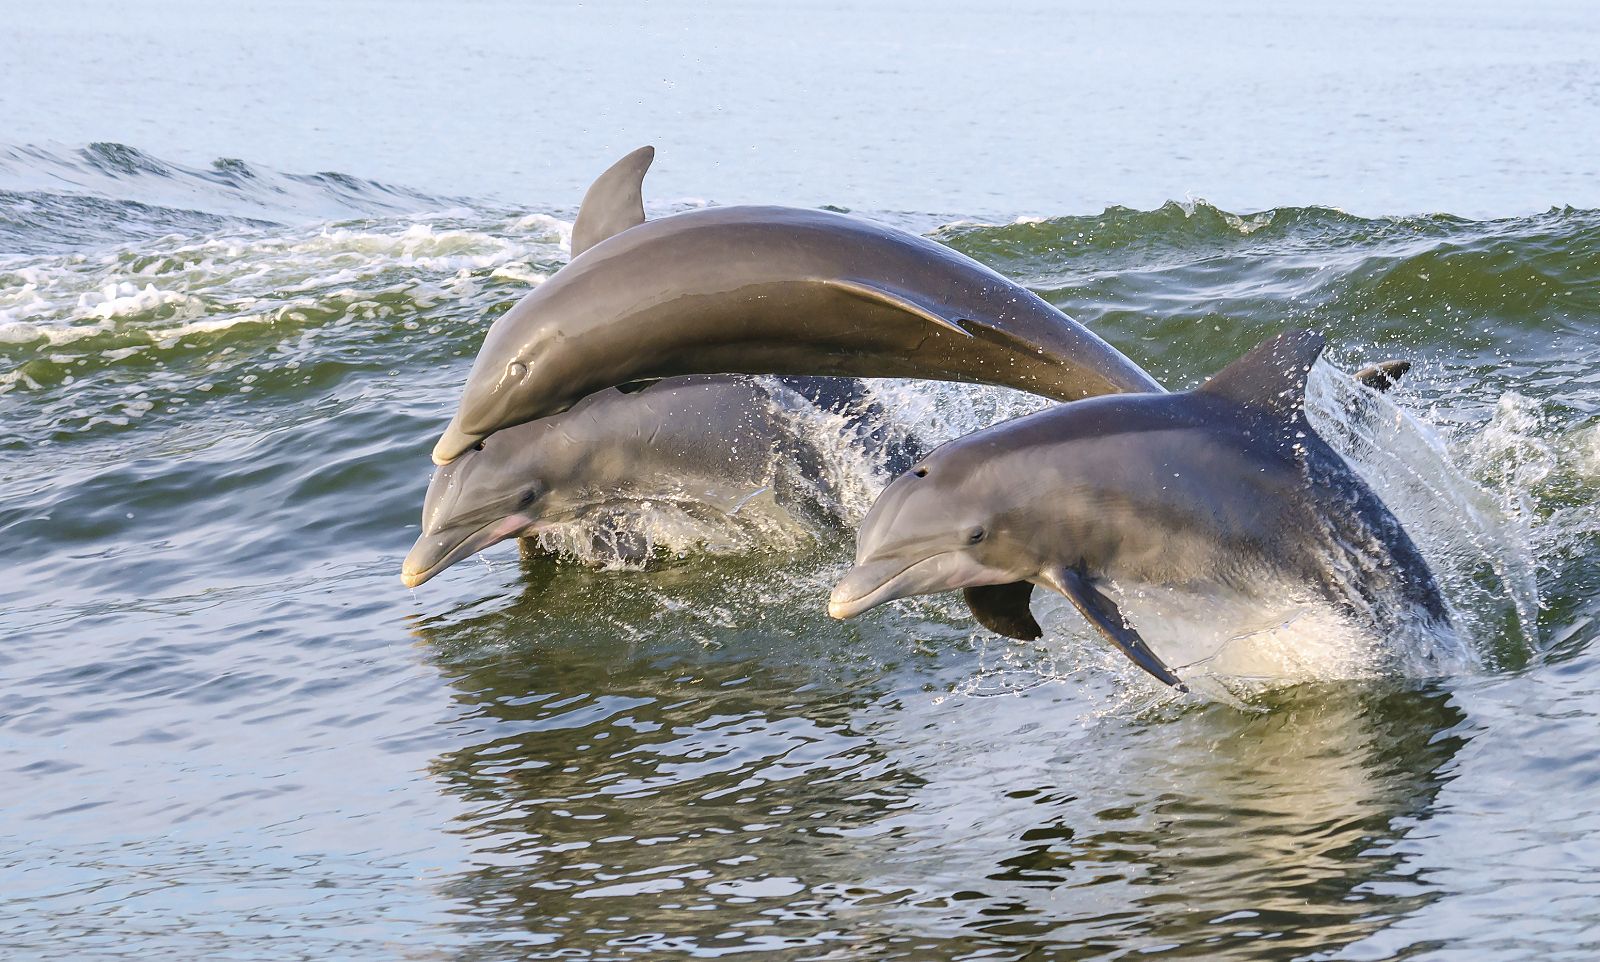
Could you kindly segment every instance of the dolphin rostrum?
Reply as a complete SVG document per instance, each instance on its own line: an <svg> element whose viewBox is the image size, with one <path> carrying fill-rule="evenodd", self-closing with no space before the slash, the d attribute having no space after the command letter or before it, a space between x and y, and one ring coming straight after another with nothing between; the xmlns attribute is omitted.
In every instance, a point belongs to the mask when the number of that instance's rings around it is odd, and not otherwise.
<svg viewBox="0 0 1600 962"><path fill-rule="evenodd" d="M1114 392L1161 390L1158 383L1117 350L1027 289L941 244L898 229L827 211L748 206L702 209L644 222L639 186L654 151L643 147L614 164L589 190L573 230L573 260L492 323L465 386L459 409L432 452L435 463L446 465L493 432L565 410L597 390L675 375L723 373L914 377L1001 385L1064 401Z"/></svg>
<svg viewBox="0 0 1600 962"><path fill-rule="evenodd" d="M402 565L402 582L416 587L454 564L506 539L534 535L554 524L596 517L645 502L667 502L724 516L737 514L753 497L770 491L785 513L835 521L815 495L829 491L821 455L797 429L805 405L843 417L848 440L860 444L896 474L921 454L915 444L886 430L884 412L862 394L860 382L833 378L783 378L768 380L724 375L672 378L634 394L608 389L589 396L564 413L504 429L434 474L425 499L420 536Z"/></svg>
<svg viewBox="0 0 1600 962"><path fill-rule="evenodd" d="M1214 586L1257 597L1286 585L1306 589L1381 634L1409 624L1449 625L1446 605L1425 559L1389 509L1311 427L1303 411L1306 375L1325 344L1320 334L1298 330L1269 339L1192 392L1099 397L1050 409L950 441L890 483L860 525L855 564L832 591L829 614L846 619L893 599L961 588L977 621L1001 634L1030 640L1042 634L1028 607L1034 585L1043 585L1067 597L1093 626L1152 676L1182 689L1182 683L1103 590L1109 585Z"/></svg>

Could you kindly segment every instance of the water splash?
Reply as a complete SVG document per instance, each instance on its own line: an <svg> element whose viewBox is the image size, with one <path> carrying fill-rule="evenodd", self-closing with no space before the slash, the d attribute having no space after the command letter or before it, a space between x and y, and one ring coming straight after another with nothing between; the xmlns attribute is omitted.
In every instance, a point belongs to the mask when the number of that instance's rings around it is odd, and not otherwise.
<svg viewBox="0 0 1600 962"><path fill-rule="evenodd" d="M1507 488L1497 497L1458 467L1442 438L1432 428L1396 404L1394 398L1364 388L1321 361L1308 382L1307 413L1314 427L1359 473L1398 517L1433 569L1459 628L1489 664L1517 663L1537 648L1539 597L1528 515L1517 488ZM1511 614L1512 635L1507 637L1507 614Z"/></svg>

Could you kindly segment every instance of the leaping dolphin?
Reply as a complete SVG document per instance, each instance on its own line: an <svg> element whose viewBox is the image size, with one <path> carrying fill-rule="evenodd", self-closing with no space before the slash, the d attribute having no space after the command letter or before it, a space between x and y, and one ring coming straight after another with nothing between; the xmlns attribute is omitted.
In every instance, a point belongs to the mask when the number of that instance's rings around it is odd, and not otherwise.
<svg viewBox="0 0 1600 962"><path fill-rule="evenodd" d="M862 395L859 382L829 378L780 378L768 383L750 377L722 375L667 379L631 395L610 388L585 398L567 412L505 429L434 473L424 502L421 534L404 561L400 578L407 587L417 587L456 563L504 540L535 535L549 526L647 502L667 502L720 515L735 515L754 497L772 490L781 507L824 521L842 521L817 506L815 494L829 487L821 456L800 432L790 412L806 404L844 417L844 429L896 474L921 453L914 443L884 431L882 411Z"/></svg>
<svg viewBox="0 0 1600 962"><path fill-rule="evenodd" d="M675 375L723 373L914 377L1009 386L1062 401L1115 392L1160 391L1160 385L1116 349L1036 295L979 263L938 243L894 228L827 211L751 205L698 210L644 222L640 189L654 151L647 146L624 157L591 186L573 230L572 261L492 323L465 387L459 409L432 452L436 464L447 464L496 431L566 410L580 399L604 388Z"/></svg>
<svg viewBox="0 0 1600 962"><path fill-rule="evenodd" d="M1001 634L1029 640L1042 634L1028 607L1035 584L1066 595L1090 623L1142 668L1169 685L1185 687L1102 589L1107 581L1125 585L1217 586L1248 595L1294 586L1305 588L1382 634L1409 623L1449 625L1446 606L1429 567L1393 513L1309 425L1303 409L1307 373L1324 348L1322 335L1300 330L1269 339L1192 392L1101 397L1060 406L974 433L941 446L885 488L859 527L855 564L832 591L829 613L847 619L893 599L961 588L977 621Z"/></svg>

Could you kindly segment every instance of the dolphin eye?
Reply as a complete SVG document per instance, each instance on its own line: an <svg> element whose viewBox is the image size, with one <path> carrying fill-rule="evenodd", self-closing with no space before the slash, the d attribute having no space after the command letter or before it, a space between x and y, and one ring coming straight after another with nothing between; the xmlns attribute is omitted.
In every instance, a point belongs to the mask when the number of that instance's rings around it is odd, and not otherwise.
<svg viewBox="0 0 1600 962"><path fill-rule="evenodd" d="M976 526L968 532L966 540L969 545L975 545L983 541L986 536L986 530L981 526Z"/></svg>
<svg viewBox="0 0 1600 962"><path fill-rule="evenodd" d="M538 490L530 488L521 495L518 503L518 507L525 507L533 503L538 498Z"/></svg>
<svg viewBox="0 0 1600 962"><path fill-rule="evenodd" d="M928 473L928 469L925 467L916 467L911 472L912 475L919 478L926 477Z"/></svg>

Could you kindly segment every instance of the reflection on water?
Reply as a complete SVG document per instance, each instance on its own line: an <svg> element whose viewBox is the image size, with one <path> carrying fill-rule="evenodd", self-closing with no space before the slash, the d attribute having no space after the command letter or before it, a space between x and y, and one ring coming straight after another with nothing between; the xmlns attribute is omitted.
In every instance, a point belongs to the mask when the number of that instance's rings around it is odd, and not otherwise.
<svg viewBox="0 0 1600 962"><path fill-rule="evenodd" d="M418 622L413 630L457 694L462 745L433 760L435 781L465 804L456 829L471 848L473 869L444 885L484 957L498 957L510 943L559 947L564 957L607 957L668 949L708 954L839 943L838 951L878 958L1023 957L1036 946L1078 952L1178 949L1212 958L1297 958L1363 940L1434 897L1425 881L1411 877L1392 844L1423 825L1471 729L1449 695L1430 686L1298 686L1255 713L1219 706L1105 710L1112 680L1050 678L1000 697L951 693L982 659L971 642L931 624L927 642L914 647L807 616L804 625L742 625L709 646L693 637L702 621L692 594L653 572L623 575L593 604L635 631L586 631L580 640L548 612L554 598L567 608L594 584L582 569L529 559L522 594L494 611L461 610ZM727 593L748 592L759 580L735 564L720 572Z"/></svg>

